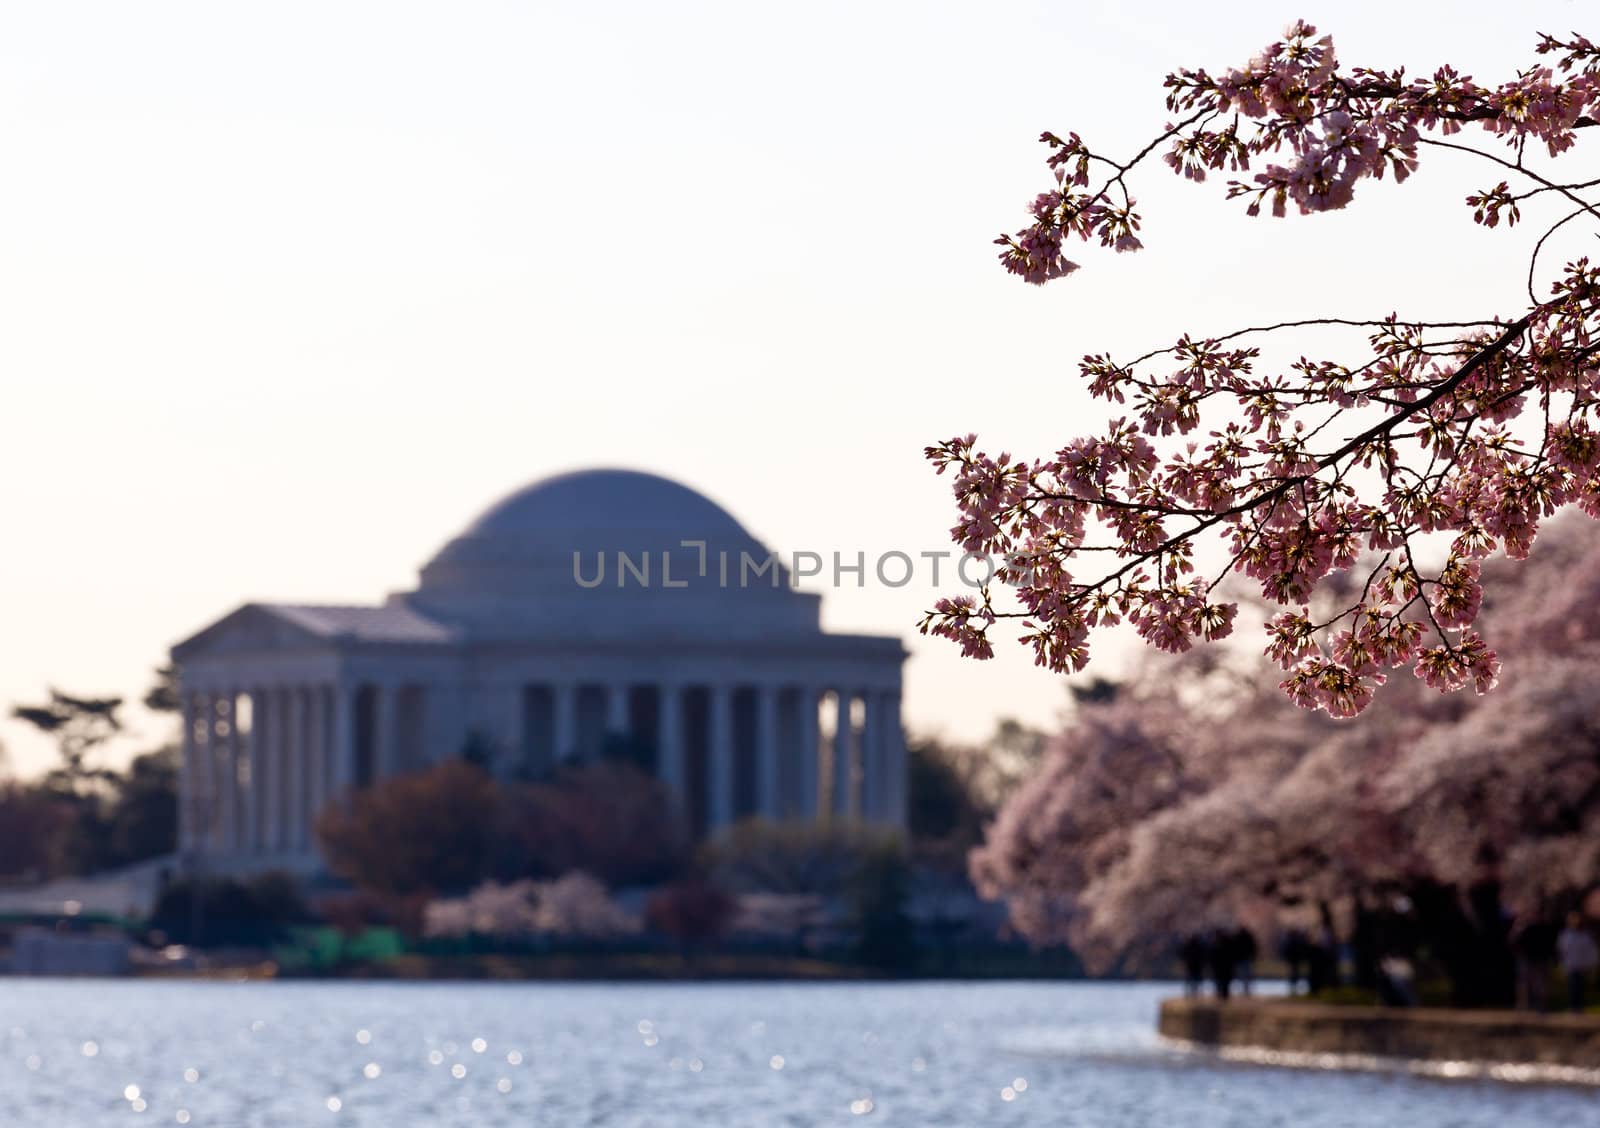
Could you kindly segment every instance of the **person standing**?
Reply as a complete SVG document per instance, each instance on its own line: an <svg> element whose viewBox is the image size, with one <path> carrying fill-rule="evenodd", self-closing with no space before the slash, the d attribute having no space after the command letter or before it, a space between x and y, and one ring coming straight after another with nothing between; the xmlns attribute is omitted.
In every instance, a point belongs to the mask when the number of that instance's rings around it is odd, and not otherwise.
<svg viewBox="0 0 1600 1128"><path fill-rule="evenodd" d="M1288 994L1292 996L1299 993L1299 984L1305 977L1305 969L1310 953L1311 943L1306 933L1301 928L1290 928L1282 939L1278 950L1287 970Z"/></svg>
<svg viewBox="0 0 1600 1128"><path fill-rule="evenodd" d="M1185 992L1188 997L1196 997L1201 993L1206 971L1209 953L1206 938L1198 933L1192 933L1184 939L1179 948L1179 955L1185 969Z"/></svg>
<svg viewBox="0 0 1600 1128"><path fill-rule="evenodd" d="M1236 974L1242 995L1249 997L1253 991L1253 980L1254 962L1259 953L1259 947L1254 935L1248 928L1240 925L1227 940L1233 946L1236 965Z"/></svg>
<svg viewBox="0 0 1600 1128"><path fill-rule="evenodd" d="M1600 962L1600 949L1585 925L1581 912L1573 911L1568 915L1565 929L1560 934L1557 941L1558 958L1566 978L1569 1009L1575 1013L1581 1013L1585 1007L1587 982Z"/></svg>
<svg viewBox="0 0 1600 1128"><path fill-rule="evenodd" d="M1229 998L1236 970L1236 954L1230 930L1220 927L1212 933L1209 939L1209 958L1215 996L1221 1002Z"/></svg>
<svg viewBox="0 0 1600 1128"><path fill-rule="evenodd" d="M1557 954L1558 930L1554 922L1545 915L1529 915L1520 918L1513 929L1511 944L1517 960L1517 1005L1519 1009L1529 1009L1542 1013L1549 1010L1548 987Z"/></svg>

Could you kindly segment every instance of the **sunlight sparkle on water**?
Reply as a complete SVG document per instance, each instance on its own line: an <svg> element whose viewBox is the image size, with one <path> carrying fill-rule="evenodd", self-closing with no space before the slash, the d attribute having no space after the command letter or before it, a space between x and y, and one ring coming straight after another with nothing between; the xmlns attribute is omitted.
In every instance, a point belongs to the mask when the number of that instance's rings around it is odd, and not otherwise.
<svg viewBox="0 0 1600 1128"><path fill-rule="evenodd" d="M1186 1054L1158 1041L1149 1020L1168 985L1027 984L771 987L512 985L471 992L452 985L79 983L14 980L0 1027L0 1088L7 1096L3 1125L300 1125L458 1123L484 1128L520 1128L545 1112L553 1124L649 1123L660 1128L711 1128L729 1123L875 1123L1044 1126L1060 1123L1059 1096L1092 1115L1095 1128L1180 1124L1188 1128L1393 1128L1397 1124L1450 1124L1454 1128L1544 1128L1592 1123L1596 1088L1563 1089L1544 1073L1522 1066L1515 1084L1492 1084L1502 1073L1449 1062L1361 1069L1350 1058L1260 1061L1222 1054ZM630 1052L647 1035L659 1039L660 1057ZM371 1043L360 1044L350 1018L368 1018ZM6 1038L11 1023L27 1029L26 1042ZM447 1033L459 1036L459 1051L445 1053Z"/></svg>

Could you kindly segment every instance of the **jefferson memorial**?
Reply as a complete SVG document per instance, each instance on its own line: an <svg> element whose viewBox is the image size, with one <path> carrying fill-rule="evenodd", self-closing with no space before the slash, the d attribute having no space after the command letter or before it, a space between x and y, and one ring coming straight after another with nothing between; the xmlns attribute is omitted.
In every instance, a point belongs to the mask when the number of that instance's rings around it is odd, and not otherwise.
<svg viewBox="0 0 1600 1128"><path fill-rule="evenodd" d="M312 830L322 807L379 780L471 753L502 779L537 778L559 766L623 747L666 784L691 832L701 838L748 816L787 819L851 818L895 826L905 823L907 769L900 715L902 643L893 637L826 634L819 627L820 596L795 590L789 570L719 505L679 483L647 473L603 468L539 480L493 505L422 567L417 588L366 606L247 603L173 648L185 714L180 844L230 871L320 869Z"/></svg>

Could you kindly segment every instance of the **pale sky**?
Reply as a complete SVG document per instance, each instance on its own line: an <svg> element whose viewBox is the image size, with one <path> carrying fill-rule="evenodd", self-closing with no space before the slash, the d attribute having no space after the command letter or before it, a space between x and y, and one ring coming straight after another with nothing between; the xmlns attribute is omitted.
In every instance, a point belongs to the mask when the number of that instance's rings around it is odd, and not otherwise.
<svg viewBox="0 0 1600 1128"><path fill-rule="evenodd" d="M1043 456L1104 418L1076 382L1077 358L1297 315L1483 316L1517 310L1527 236L1474 229L1459 197L1498 178L1460 175L1431 152L1413 184L1365 187L1347 213L1306 219L1246 220L1217 182L1192 187L1153 165L1134 185L1145 209L1147 253L1119 258L1084 248L1082 273L1040 291L1004 276L989 242L1047 182L1038 132L1076 130L1103 152L1131 154L1165 124L1161 79L1173 67L1241 64L1298 15L1333 33L1342 61L1428 72L1443 61L1488 82L1532 62L1536 30L1599 32L1576 3L1410 5L985 3L289 3L3 3L0 27L0 712L45 690L140 695L170 645L248 599L369 603L414 584L416 568L501 494L551 472L595 464L648 468L704 490L777 551L914 552L947 547L953 506L920 453L925 444L974 429L995 448ZM1017 646L981 666L913 630L934 589L869 585L825 592L825 626L907 638L907 717L912 729L976 738L1002 714L1050 724L1066 693ZM15 768L37 770L49 748L9 719L0 723ZM162 724L133 709L134 747L164 736Z"/></svg>

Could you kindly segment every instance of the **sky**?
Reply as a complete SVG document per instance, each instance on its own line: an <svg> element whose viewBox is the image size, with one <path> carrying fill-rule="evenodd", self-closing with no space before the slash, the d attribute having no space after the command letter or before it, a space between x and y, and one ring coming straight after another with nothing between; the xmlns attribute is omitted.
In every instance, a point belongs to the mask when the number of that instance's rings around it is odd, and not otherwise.
<svg viewBox="0 0 1600 1128"><path fill-rule="evenodd" d="M1536 31L1586 30L1576 3L1307 4L759 3L31 3L6 0L0 7L0 713L55 687L138 698L170 646L245 601L371 602L414 585L417 567L496 498L553 471L610 464L656 471L703 490L778 552L922 552L948 548L953 504L920 453L926 444L973 430L995 449L1042 457L1105 419L1076 378L1076 359L1279 318L1321 315L1475 317L1517 310L1529 235L1474 228L1460 197L1494 180L1429 153L1412 183L1366 187L1347 212L1305 219L1247 220L1216 183L1188 185L1154 165L1133 183L1146 215L1145 254L1115 257L1085 248L1075 277L1031 289L1001 272L990 239L1022 225L1024 204L1047 185L1039 132L1078 130L1097 150L1132 154L1166 123L1160 80L1172 68L1241 64L1299 16L1334 34L1342 61L1427 72L1443 61L1490 82L1532 63ZM911 730L973 740L1003 715L1050 726L1068 695L1017 646L980 665L914 630L938 589L923 572L907 587L821 585L827 629L901 634L909 645L905 710ZM13 770L37 771L50 748L14 721L0 720ZM124 753L167 737L165 722L131 707ZM1089 673L1115 674L1127 648L1114 639Z"/></svg>

